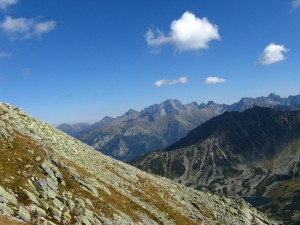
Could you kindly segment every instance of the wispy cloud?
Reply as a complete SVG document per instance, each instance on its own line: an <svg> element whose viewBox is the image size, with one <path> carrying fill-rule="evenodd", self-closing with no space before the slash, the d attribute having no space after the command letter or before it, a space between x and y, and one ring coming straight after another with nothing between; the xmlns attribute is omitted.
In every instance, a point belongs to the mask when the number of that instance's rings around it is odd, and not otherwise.
<svg viewBox="0 0 300 225"><path fill-rule="evenodd" d="M300 7L300 0L292 0L291 5L292 5L292 9L294 10Z"/></svg>
<svg viewBox="0 0 300 225"><path fill-rule="evenodd" d="M0 28L4 34L5 33L11 40L21 39L40 38L43 34L52 31L56 26L56 22L52 20L41 22L36 19L17 18L13 18L9 16L7 16L4 21L0 24Z"/></svg>
<svg viewBox="0 0 300 225"><path fill-rule="evenodd" d="M4 51L0 52L0 59L9 59L10 58L12 54L7 52L2 52Z"/></svg>
<svg viewBox="0 0 300 225"><path fill-rule="evenodd" d="M19 1L17 0L0 0L0 8L1 10L5 10L10 6L15 4Z"/></svg>
<svg viewBox="0 0 300 225"><path fill-rule="evenodd" d="M283 46L285 45L279 45L272 43L265 48L263 52L259 57L259 61L261 65L269 65L283 60L286 58L284 54L289 50Z"/></svg>
<svg viewBox="0 0 300 225"><path fill-rule="evenodd" d="M171 32L167 35L158 29L149 29L146 33L145 37L148 45L154 47L170 44L174 45L176 49L180 51L195 50L201 49L208 48L208 43L213 40L219 40L220 36L218 32L218 27L215 25L209 22L207 18L200 18L196 17L193 13L186 11L179 19L172 22L170 26Z"/></svg>
<svg viewBox="0 0 300 225"><path fill-rule="evenodd" d="M177 79L170 80L166 79L162 79L155 82L154 84L156 87L167 86L175 85L180 84L184 84L188 82L188 78L185 76L183 77L181 77Z"/></svg>
<svg viewBox="0 0 300 225"><path fill-rule="evenodd" d="M22 76L29 76L30 74L30 69L28 68L23 68L22 71Z"/></svg>
<svg viewBox="0 0 300 225"><path fill-rule="evenodd" d="M222 83L226 82L226 80L222 78L214 77L207 77L204 82L206 83L204 84L213 84Z"/></svg>

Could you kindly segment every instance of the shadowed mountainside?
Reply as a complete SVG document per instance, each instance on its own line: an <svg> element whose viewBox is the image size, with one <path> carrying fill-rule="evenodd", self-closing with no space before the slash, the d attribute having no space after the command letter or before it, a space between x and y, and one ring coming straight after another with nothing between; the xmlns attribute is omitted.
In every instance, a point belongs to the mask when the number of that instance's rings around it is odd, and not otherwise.
<svg viewBox="0 0 300 225"><path fill-rule="evenodd" d="M243 112L227 112L208 121L191 131L188 135L172 145L159 152L155 152L135 160L133 164L143 170L166 177L199 190L208 190L214 193L220 193L228 195L253 196L270 197L272 201L261 208L287 223L300 220L300 194L299 190L300 184L300 111L279 111L269 108L254 107Z"/></svg>

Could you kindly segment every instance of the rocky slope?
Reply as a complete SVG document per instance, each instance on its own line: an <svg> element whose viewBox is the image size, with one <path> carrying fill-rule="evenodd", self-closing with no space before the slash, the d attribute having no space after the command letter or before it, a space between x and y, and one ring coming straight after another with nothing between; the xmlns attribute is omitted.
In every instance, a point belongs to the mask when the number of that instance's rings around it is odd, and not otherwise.
<svg viewBox="0 0 300 225"><path fill-rule="evenodd" d="M276 224L255 209L251 207L238 197L230 198L197 191L173 182L167 179L151 175L109 157L105 156L77 140L40 121L29 116L17 108L1 103L0 105L0 224L45 224L49 225L60 224L152 224L270 224Z"/></svg>
<svg viewBox="0 0 300 225"><path fill-rule="evenodd" d="M117 159L124 161L132 159L138 156L167 146L177 141L181 138L188 134L188 132L211 118L221 114L226 111L242 111L254 106L281 107L289 107L300 108L300 95L296 96L291 96L284 98L271 93L268 97L248 98L243 98L238 102L232 105L218 104L211 101L206 104L203 103L199 105L195 102L190 104L183 104L177 100L168 100L160 104L153 105L139 112L131 110L119 117L115 118L106 117L102 120L89 126L83 126L79 124L72 125L64 124L58 127L58 128L84 142L105 154Z"/></svg>
<svg viewBox="0 0 300 225"><path fill-rule="evenodd" d="M170 178L178 182L199 190L208 190L214 193L220 193L228 195L253 196L263 196L271 198L272 202L261 208L267 212L271 213L287 223L300 220L300 194L299 190L300 184L300 111L279 111L268 108L255 107L242 112L227 112L210 120L193 130L185 137L162 151L153 153L138 159L133 163L139 168L149 172Z"/></svg>

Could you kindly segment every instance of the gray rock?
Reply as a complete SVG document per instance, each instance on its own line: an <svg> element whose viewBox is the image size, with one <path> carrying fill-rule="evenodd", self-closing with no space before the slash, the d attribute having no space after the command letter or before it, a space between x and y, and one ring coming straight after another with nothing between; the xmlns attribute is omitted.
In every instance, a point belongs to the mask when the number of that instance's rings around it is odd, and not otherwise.
<svg viewBox="0 0 300 225"><path fill-rule="evenodd" d="M1 185L0 187L0 197L4 198L3 199L3 201L7 201L6 200L11 204L14 205L18 205L18 202L16 198L13 194L11 194L5 190Z"/></svg>
<svg viewBox="0 0 300 225"><path fill-rule="evenodd" d="M40 205L40 204L36 195L27 190L23 190L23 191L25 194L30 200L38 205Z"/></svg>
<svg viewBox="0 0 300 225"><path fill-rule="evenodd" d="M12 216L14 214L14 210L5 204L0 203L0 211L4 214Z"/></svg>
<svg viewBox="0 0 300 225"><path fill-rule="evenodd" d="M62 203L64 202L62 202L56 198L54 199L52 200L54 201L52 201L54 205L62 211L65 207L66 206Z"/></svg>
<svg viewBox="0 0 300 225"><path fill-rule="evenodd" d="M61 210L58 209L54 207L50 206L49 210L53 215L54 216L59 217L57 218L61 218L62 217L62 213Z"/></svg>
<svg viewBox="0 0 300 225"><path fill-rule="evenodd" d="M71 210L72 212L75 207L75 203L70 199L66 198L65 200L66 206L69 208L70 212Z"/></svg>
<svg viewBox="0 0 300 225"><path fill-rule="evenodd" d="M42 158L39 156L35 158L35 162L36 160L37 162L41 161Z"/></svg>
<svg viewBox="0 0 300 225"><path fill-rule="evenodd" d="M26 222L30 223L31 221L31 217L30 213L27 209L22 206L19 206L18 216L23 220Z"/></svg>
<svg viewBox="0 0 300 225"><path fill-rule="evenodd" d="M47 214L45 210L41 208L37 207L36 210L37 215L40 217L46 217Z"/></svg>
<svg viewBox="0 0 300 225"><path fill-rule="evenodd" d="M75 198L76 206L80 208L85 208L85 206L86 206L84 201L83 200L79 198Z"/></svg>
<svg viewBox="0 0 300 225"><path fill-rule="evenodd" d="M86 205L91 208L94 208L93 204L90 199L86 198L85 201Z"/></svg>
<svg viewBox="0 0 300 225"><path fill-rule="evenodd" d="M8 203L8 200L3 197L0 197L0 203Z"/></svg>

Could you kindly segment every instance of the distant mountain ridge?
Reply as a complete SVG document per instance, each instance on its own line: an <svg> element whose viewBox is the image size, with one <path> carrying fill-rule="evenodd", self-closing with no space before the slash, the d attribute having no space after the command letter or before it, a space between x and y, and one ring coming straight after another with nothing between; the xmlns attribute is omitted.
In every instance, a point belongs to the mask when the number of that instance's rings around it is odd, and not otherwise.
<svg viewBox="0 0 300 225"><path fill-rule="evenodd" d="M196 189L231 195L268 197L273 201L261 207L265 212L269 212L287 224L300 220L300 193L299 189L300 185L300 110L288 111L282 111L269 108L256 107L240 112L227 112L213 118L194 129L186 136L172 145L158 152L150 153L135 160L132 164L143 170L168 178Z"/></svg>
<svg viewBox="0 0 300 225"><path fill-rule="evenodd" d="M210 101L206 104L204 103L198 104L195 102L188 104L184 104L177 100L167 100L159 104L152 105L140 111L130 110L121 116L116 118L106 117L100 121L91 125L85 126L61 125L57 128L84 142L105 154L117 159L125 161L155 150L167 147L186 135L191 130L208 120L227 111L242 111L246 109L251 108L255 105L265 107L292 109L300 108L300 95L283 98L273 93L266 97L250 98L243 98L238 102L231 105L220 104Z"/></svg>

